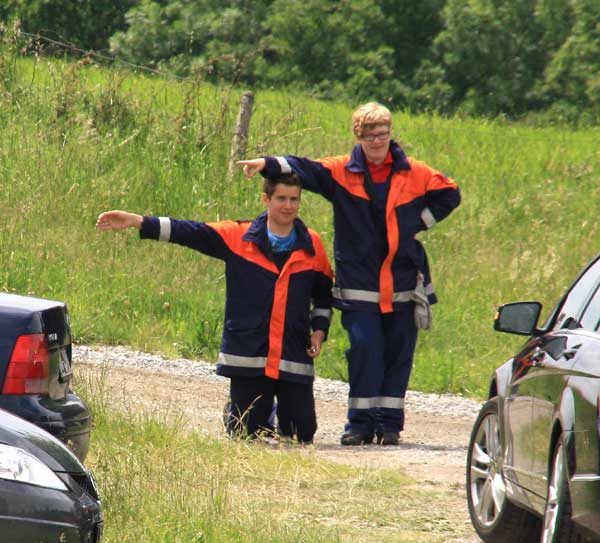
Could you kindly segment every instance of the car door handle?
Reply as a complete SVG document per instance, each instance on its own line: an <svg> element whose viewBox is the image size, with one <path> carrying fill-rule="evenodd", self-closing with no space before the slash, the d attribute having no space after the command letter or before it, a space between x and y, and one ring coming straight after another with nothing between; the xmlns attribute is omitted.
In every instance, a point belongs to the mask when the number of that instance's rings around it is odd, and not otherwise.
<svg viewBox="0 0 600 543"><path fill-rule="evenodd" d="M562 354L563 357L567 360L569 360L573 358L576 354L578 350L581 346L581 344L579 344L569 349L565 349Z"/></svg>

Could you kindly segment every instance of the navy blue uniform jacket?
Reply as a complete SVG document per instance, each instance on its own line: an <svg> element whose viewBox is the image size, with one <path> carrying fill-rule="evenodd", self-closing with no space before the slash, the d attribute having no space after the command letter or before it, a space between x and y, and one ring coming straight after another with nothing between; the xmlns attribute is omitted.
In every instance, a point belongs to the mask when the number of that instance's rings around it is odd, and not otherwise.
<svg viewBox="0 0 600 543"><path fill-rule="evenodd" d="M221 350L217 363L217 374L225 376L266 376L275 379L306 383L314 379L313 361L306 352L312 330L328 331L331 318L332 296L331 292L333 274L320 237L299 219L295 219L294 227L297 233L296 245L280 272L270 257L270 247L267 234L267 214L263 213L253 221L227 221L208 223L160 217L144 217L140 234L141 238L173 242L196 250L224 261L227 293Z"/></svg>
<svg viewBox="0 0 600 543"><path fill-rule="evenodd" d="M422 289L431 304L437 301L431 281L428 262L423 246L415 237L420 231L427 230L446 217L460 202L460 193L456 183L425 163L407 156L393 140L390 145L392 166L385 212L375 210L365 184L366 161L361 145L356 145L351 154L314 160L295 156L265 157L266 165L261 174L267 178L294 171L300 178L305 189L322 195L332 203L334 220L334 254L336 269L336 282L334 290L334 306L344 310L355 310L388 313L414 299L414 291Z"/></svg>

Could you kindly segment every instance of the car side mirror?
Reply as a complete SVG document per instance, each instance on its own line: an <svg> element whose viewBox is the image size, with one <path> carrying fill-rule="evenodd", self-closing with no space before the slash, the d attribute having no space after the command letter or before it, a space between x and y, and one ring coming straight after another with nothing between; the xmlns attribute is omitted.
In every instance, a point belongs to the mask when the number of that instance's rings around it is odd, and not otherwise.
<svg viewBox="0 0 600 543"><path fill-rule="evenodd" d="M500 306L495 316L494 323L494 330L509 333L529 336L534 335L538 335L541 333L537 328L537 324L542 308L542 304L538 302L515 302Z"/></svg>

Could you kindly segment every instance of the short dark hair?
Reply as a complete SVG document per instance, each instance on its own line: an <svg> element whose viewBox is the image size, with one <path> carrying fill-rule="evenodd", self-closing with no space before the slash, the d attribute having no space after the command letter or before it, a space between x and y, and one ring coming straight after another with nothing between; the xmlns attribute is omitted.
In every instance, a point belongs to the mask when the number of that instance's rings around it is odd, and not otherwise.
<svg viewBox="0 0 600 543"><path fill-rule="evenodd" d="M297 186L302 188L302 184L300 179L294 172L289 174L281 174L275 177L268 177L264 179L263 192L270 198L275 191L278 184L283 184L289 186Z"/></svg>

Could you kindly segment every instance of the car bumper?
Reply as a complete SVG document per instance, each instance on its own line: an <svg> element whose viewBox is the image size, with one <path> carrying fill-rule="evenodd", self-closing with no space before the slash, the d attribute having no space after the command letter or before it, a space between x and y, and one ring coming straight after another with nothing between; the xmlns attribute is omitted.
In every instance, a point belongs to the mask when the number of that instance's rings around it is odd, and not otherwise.
<svg viewBox="0 0 600 543"><path fill-rule="evenodd" d="M78 396L69 391L65 398L58 400L42 395L0 395L0 407L28 421L45 430L66 444L82 462L86 457L89 447L92 419L88 408Z"/></svg>
<svg viewBox="0 0 600 543"><path fill-rule="evenodd" d="M0 517L0 533L10 534L10 543L57 543L101 543L103 521L99 501L84 493L78 496L73 492L60 491L11 481L3 481L0 491L0 502L4 503Z"/></svg>
<svg viewBox="0 0 600 543"><path fill-rule="evenodd" d="M573 517L579 526L584 530L591 541L600 541L600 476L596 475L577 475L571 481L571 497L573 513Z"/></svg>

